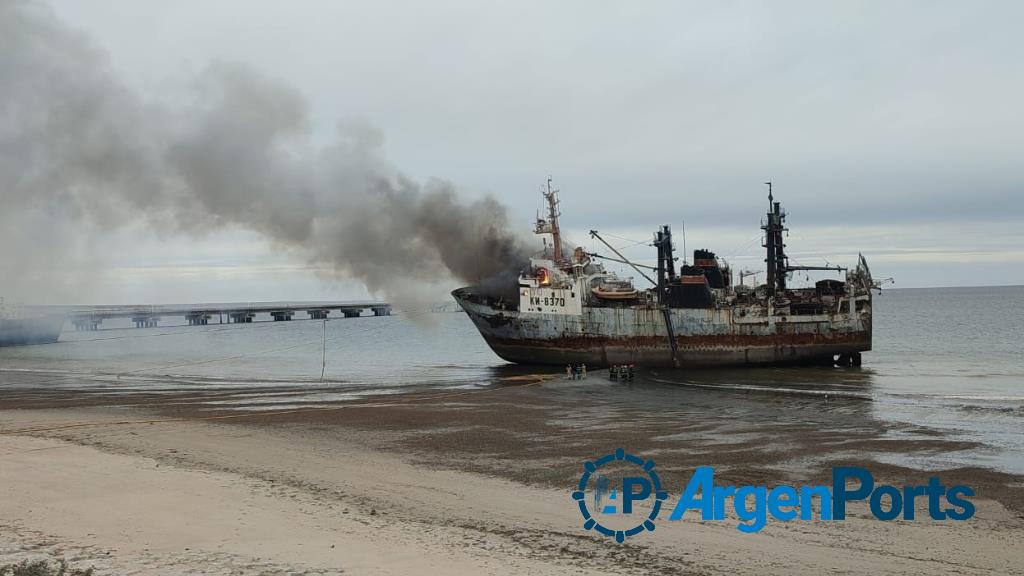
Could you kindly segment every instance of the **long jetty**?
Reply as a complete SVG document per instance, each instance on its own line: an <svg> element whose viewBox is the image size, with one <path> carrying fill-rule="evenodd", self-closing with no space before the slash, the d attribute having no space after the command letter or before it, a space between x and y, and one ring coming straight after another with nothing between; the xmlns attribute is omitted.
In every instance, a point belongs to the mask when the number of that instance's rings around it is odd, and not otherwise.
<svg viewBox="0 0 1024 576"><path fill-rule="evenodd" d="M77 308L68 313L68 319L77 330L98 330L103 320L117 318L130 318L137 328L156 327L160 320L167 317L184 317L189 325L208 325L215 317L221 323L251 323L257 314L263 313L268 314L276 321L291 321L296 312L307 312L309 319L327 319L332 311L337 311L346 318L362 316L364 311L371 311L373 316L387 316L391 314L391 305L385 302L369 301L350 301L346 302L263 302L171 305L122 305Z"/></svg>

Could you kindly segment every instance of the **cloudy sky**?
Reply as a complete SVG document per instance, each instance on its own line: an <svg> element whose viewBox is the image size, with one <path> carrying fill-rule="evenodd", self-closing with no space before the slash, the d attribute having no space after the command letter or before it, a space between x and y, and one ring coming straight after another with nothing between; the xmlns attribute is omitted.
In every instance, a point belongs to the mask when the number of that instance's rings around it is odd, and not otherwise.
<svg viewBox="0 0 1024 576"><path fill-rule="evenodd" d="M897 287L1024 283L1024 42L1018 30L1024 14L1021 2L461 2L219 1L53 0L56 16L91 39L124 84L148 99L171 100L212 61L241 62L295 87L309 101L312 142L329 145L339 121L355 119L377 126L384 139L382 153L404 174L417 181L443 177L470 199L490 194L506 205L511 224L528 228L540 204L539 188L550 174L562 191L563 227L588 248L587 229L607 231L621 247L648 238L657 224L686 225L687 248L710 247L742 268L760 266L759 223L767 204L764 182L771 179L790 216L790 253L800 264L851 263L860 250L880 277L895 276ZM278 249L258 234L226 226L195 237L155 231L139 221L97 237L88 257L98 273L80 293L69 287L52 298L79 302L202 301L346 298L369 295L360 282L325 278L315 264ZM651 256L641 243L626 249L636 259Z"/></svg>

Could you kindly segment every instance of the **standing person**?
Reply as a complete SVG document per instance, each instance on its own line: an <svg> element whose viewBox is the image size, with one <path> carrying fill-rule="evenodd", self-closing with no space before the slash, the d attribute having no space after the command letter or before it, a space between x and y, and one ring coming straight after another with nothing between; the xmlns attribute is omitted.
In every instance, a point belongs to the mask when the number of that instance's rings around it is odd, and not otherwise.
<svg viewBox="0 0 1024 576"><path fill-rule="evenodd" d="M587 375L587 367L585 363L581 364L581 377L582 379L586 379Z"/></svg>
<svg viewBox="0 0 1024 576"><path fill-rule="evenodd" d="M566 379L571 379L572 377L572 371L571 367L568 363L565 370L566 374Z"/></svg>

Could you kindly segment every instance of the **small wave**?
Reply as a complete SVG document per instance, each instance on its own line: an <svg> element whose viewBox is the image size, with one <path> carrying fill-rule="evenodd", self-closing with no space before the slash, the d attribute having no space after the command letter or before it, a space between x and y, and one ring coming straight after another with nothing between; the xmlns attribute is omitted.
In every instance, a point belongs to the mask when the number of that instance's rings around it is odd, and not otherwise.
<svg viewBox="0 0 1024 576"><path fill-rule="evenodd" d="M886 396L914 399L948 400L986 402L1024 402L1024 396L987 395L985 394L939 394L906 392L887 392Z"/></svg>
<svg viewBox="0 0 1024 576"><path fill-rule="evenodd" d="M959 410L966 412L986 413L1008 415L1019 415L1024 416L1024 406L990 406L975 404L963 404L956 407Z"/></svg>
<svg viewBox="0 0 1024 576"><path fill-rule="evenodd" d="M484 370L492 368L494 364L470 363L465 364L412 364L408 367L415 369L441 369L470 370Z"/></svg>
<svg viewBox="0 0 1024 576"><path fill-rule="evenodd" d="M222 406L234 409L244 409L265 410L283 407L311 407L326 406L342 402L399 394L400 390L373 389L368 390L349 392L331 392L308 394L299 392L285 396L278 395L263 397L256 397L252 396L205 400L201 401L200 404L211 406Z"/></svg>
<svg viewBox="0 0 1024 576"><path fill-rule="evenodd" d="M89 375L87 373L83 373L79 371L65 370L50 368L44 368L40 369L34 368L8 368L0 368L0 372L30 373L53 374Z"/></svg>
<svg viewBox="0 0 1024 576"><path fill-rule="evenodd" d="M449 390L468 390L483 389L491 387L488 383L476 382L475 383L459 384L455 385L445 386L444 389Z"/></svg>
<svg viewBox="0 0 1024 576"><path fill-rule="evenodd" d="M649 376L646 379L661 383L716 390L754 392L815 396L827 396L868 399L872 397L870 393L846 391L829 389L804 389L770 386L735 384L702 384L694 382L667 380Z"/></svg>
<svg viewBox="0 0 1024 576"><path fill-rule="evenodd" d="M1006 402L1024 402L1024 396L1006 396L984 395L937 395L935 398L955 400L993 401Z"/></svg>

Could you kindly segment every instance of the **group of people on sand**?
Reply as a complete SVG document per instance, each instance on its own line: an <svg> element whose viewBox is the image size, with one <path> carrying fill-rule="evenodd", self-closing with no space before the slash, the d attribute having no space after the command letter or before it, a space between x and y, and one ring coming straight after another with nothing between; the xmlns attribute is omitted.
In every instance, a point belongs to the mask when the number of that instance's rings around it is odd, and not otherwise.
<svg viewBox="0 0 1024 576"><path fill-rule="evenodd" d="M612 380L633 380L635 369L635 364L622 364L620 365L613 365L609 366L609 378ZM583 363L578 364L568 364L565 369L566 379L573 380L579 380L587 378L587 365Z"/></svg>
<svg viewBox="0 0 1024 576"><path fill-rule="evenodd" d="M575 380L585 379L587 375L587 368L586 364L570 364L566 366L566 379Z"/></svg>
<svg viewBox="0 0 1024 576"><path fill-rule="evenodd" d="M624 364L622 365L611 365L609 368L609 378L613 380L632 380L634 376L635 366L634 364Z"/></svg>

